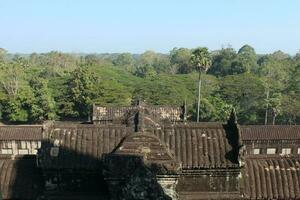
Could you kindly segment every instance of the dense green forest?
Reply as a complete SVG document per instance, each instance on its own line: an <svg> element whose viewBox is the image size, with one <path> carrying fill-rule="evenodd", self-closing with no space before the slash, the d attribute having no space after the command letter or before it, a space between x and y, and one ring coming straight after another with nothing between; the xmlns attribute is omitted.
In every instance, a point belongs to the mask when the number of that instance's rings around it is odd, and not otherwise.
<svg viewBox="0 0 300 200"><path fill-rule="evenodd" d="M129 105L136 99L142 99L150 104L159 105L187 105L189 112L188 116L191 120L195 120L196 111L198 71L191 60L193 49L181 48L173 48L168 55L151 51L147 51L141 54L122 53L118 54L73 54L58 52L24 54L11 54L0 48L0 119L7 123L37 123L47 120L57 120L88 119L90 108L93 103L110 106L117 105ZM211 66L202 77L200 121L225 121L233 107L235 108L240 124L300 124L300 52L293 57L281 51L277 51L272 54L258 55L250 45L245 45L237 51L231 47L209 52L211 57Z"/></svg>

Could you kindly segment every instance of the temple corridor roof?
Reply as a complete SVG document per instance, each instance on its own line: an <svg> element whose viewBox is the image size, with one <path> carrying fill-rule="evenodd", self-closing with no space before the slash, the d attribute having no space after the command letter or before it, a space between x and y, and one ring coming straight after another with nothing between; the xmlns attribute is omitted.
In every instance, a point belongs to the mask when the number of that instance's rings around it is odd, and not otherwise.
<svg viewBox="0 0 300 200"><path fill-rule="evenodd" d="M242 170L244 187L243 189L245 197L248 199L300 199L300 156L280 156L276 155L272 156L268 155L269 156L247 156L246 161L245 168Z"/></svg>
<svg viewBox="0 0 300 200"><path fill-rule="evenodd" d="M12 125L6 126L0 125L0 139L3 140L42 140L42 125L20 125L16 126Z"/></svg>
<svg viewBox="0 0 300 200"><path fill-rule="evenodd" d="M300 125L292 125L294 126L288 125L250 125L246 126L240 126L241 135L243 140L296 140L300 140Z"/></svg>
<svg viewBox="0 0 300 200"><path fill-rule="evenodd" d="M41 177L42 177L41 172L37 167L35 158L31 157L32 158L17 158L13 160L5 158L0 158L0 187L3 199L25 199L23 200L35 199L39 193L41 189L42 184Z"/></svg>

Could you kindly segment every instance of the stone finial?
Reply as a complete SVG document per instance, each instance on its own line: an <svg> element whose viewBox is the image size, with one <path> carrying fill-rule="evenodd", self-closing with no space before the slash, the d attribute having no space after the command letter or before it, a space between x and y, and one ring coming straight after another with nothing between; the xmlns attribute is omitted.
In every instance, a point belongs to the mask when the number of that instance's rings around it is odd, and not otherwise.
<svg viewBox="0 0 300 200"><path fill-rule="evenodd" d="M228 133L227 137L229 141L229 143L232 147L232 155L233 162L240 163L243 159L243 144L240 131L239 125L237 121L237 116L234 108L232 108L232 110L228 120L227 121L226 130L227 128Z"/></svg>
<svg viewBox="0 0 300 200"><path fill-rule="evenodd" d="M239 123L237 121L237 117L236 113L235 108L232 108L229 118L227 122L227 124L233 125Z"/></svg>
<svg viewBox="0 0 300 200"><path fill-rule="evenodd" d="M137 119L137 132L144 132L145 128L144 115L144 111L142 107L140 107L138 108Z"/></svg>
<svg viewBox="0 0 300 200"><path fill-rule="evenodd" d="M181 105L181 109L182 113L181 111L181 116L180 117L182 121L186 122L187 120L187 108L186 99L183 103L182 107Z"/></svg>

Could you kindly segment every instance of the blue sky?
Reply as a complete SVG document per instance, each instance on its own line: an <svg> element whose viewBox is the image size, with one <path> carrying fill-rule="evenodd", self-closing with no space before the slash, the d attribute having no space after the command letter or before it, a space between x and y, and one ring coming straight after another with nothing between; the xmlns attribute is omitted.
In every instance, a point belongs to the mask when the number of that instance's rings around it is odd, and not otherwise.
<svg viewBox="0 0 300 200"><path fill-rule="evenodd" d="M174 47L183 47L192 48L200 46L206 46L211 50L218 49L229 44L236 49L240 48L243 44L251 44L258 53L269 53L279 49L293 55L299 51L300 47L300 0L294 0L202 0L105 0L0 0L0 47L4 48L13 53L45 52L55 50L69 52L101 53L110 52L125 52L140 53L149 49L161 52L168 52Z"/></svg>

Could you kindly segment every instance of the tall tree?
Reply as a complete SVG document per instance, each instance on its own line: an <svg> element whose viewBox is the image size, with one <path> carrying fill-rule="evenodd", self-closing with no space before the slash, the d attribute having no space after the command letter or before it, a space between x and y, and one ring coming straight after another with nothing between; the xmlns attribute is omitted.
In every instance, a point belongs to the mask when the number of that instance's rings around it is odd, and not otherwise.
<svg viewBox="0 0 300 200"><path fill-rule="evenodd" d="M122 53L120 54L113 60L113 64L119 66L132 66L134 63L134 59L132 55L133 54L127 53Z"/></svg>
<svg viewBox="0 0 300 200"><path fill-rule="evenodd" d="M262 79L256 75L245 73L241 74L235 75L230 75L223 78L220 85L220 89L219 93L221 94L222 98L226 103L234 106L237 112L240 123L245 124L254 124L263 123L263 114L264 108L263 104L264 100L264 85Z"/></svg>
<svg viewBox="0 0 300 200"><path fill-rule="evenodd" d="M35 77L29 81L30 87L32 88L33 94L34 97L30 106L30 117L32 121L37 121L39 122L47 120L53 120L55 117L55 103L48 88L48 81L42 78L36 77Z"/></svg>
<svg viewBox="0 0 300 200"><path fill-rule="evenodd" d="M288 86L285 90L284 94L283 95L281 107L282 109L282 114L286 116L286 122L290 124L296 124L300 122L300 65L298 65L290 72Z"/></svg>
<svg viewBox="0 0 300 200"><path fill-rule="evenodd" d="M276 119L276 117L280 114L281 110L281 107L282 97L281 93L274 93L269 99L269 104L272 110L272 125L275 125Z"/></svg>
<svg viewBox="0 0 300 200"><path fill-rule="evenodd" d="M208 73L219 77L220 76L224 76L229 75L238 74L246 72L246 71L245 67L241 65L239 61L237 60L237 56L236 51L232 48L224 48L219 51L214 53L212 65Z"/></svg>
<svg viewBox="0 0 300 200"><path fill-rule="evenodd" d="M140 56L138 60L136 65L136 69L134 73L136 75L143 78L150 76L155 76L157 73L154 68L154 64L155 64L157 58L157 54L153 51L149 50L140 55Z"/></svg>
<svg viewBox="0 0 300 200"><path fill-rule="evenodd" d="M194 50L191 57L191 63L195 65L197 69L199 74L198 83L198 94L197 111L197 122L199 122L200 109L201 89L201 74L207 72L212 63L210 53L209 53L207 48L198 48Z"/></svg>
<svg viewBox="0 0 300 200"><path fill-rule="evenodd" d="M7 94L6 98L2 99L1 103L3 107L3 119L7 120L11 122L26 122L30 121L29 112L30 105L32 105L32 101L33 97L31 89L28 86L26 82L23 82L21 87L18 89L18 93L14 96L8 96Z"/></svg>
<svg viewBox="0 0 300 200"><path fill-rule="evenodd" d="M255 51L254 48L249 45L245 45L239 49L238 52L237 56L238 64L242 66L240 67L246 70L244 71L251 72L256 72L258 68L257 60L257 56Z"/></svg>
<svg viewBox="0 0 300 200"><path fill-rule="evenodd" d="M271 97L275 94L283 92L287 85L289 71L291 67L291 60L287 58L280 53L277 53L279 52L269 55L262 56L258 61L259 65L257 72L261 77L264 82L265 90L265 124L269 123L268 122L268 117L269 111L272 111L272 115L274 114L273 110L270 110ZM273 56L276 55L278 56Z"/></svg>
<svg viewBox="0 0 300 200"><path fill-rule="evenodd" d="M193 52L189 49L185 48L175 48L171 50L170 55L170 60L172 68L172 73L174 74L178 72L178 73L182 73L184 74L189 73L193 71L193 66L192 66L190 61L192 53Z"/></svg>
<svg viewBox="0 0 300 200"><path fill-rule="evenodd" d="M73 105L73 109L75 112L77 116L84 118L88 117L90 113L91 106L93 102L92 101L95 97L95 92L97 91L96 87L96 83L98 80L96 76L88 70L86 66L83 66L76 69L71 73L71 77L69 83L68 82L69 92L69 98Z"/></svg>
<svg viewBox="0 0 300 200"><path fill-rule="evenodd" d="M7 52L5 49L1 48L0 49L0 63L3 62L4 62Z"/></svg>
<svg viewBox="0 0 300 200"><path fill-rule="evenodd" d="M24 70L15 62L12 62L8 63L4 64L6 65L0 66L1 75L0 73L0 82L1 86L10 98L11 97L16 97L20 88L21 82L23 80L24 76Z"/></svg>

